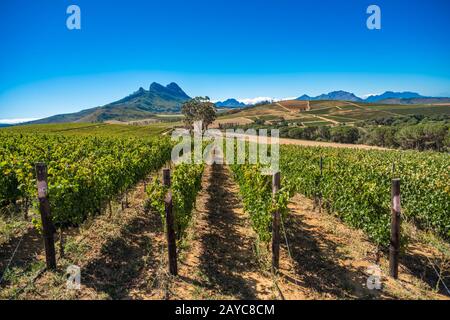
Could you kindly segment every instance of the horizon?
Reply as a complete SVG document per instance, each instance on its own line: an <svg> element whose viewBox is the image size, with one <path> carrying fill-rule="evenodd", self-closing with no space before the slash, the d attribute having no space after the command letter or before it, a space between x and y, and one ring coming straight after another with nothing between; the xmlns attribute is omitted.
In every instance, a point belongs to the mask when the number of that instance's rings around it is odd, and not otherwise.
<svg viewBox="0 0 450 320"><path fill-rule="evenodd" d="M285 97L281 98L273 97L265 97L243 98L226 98L221 100L211 99L209 100L214 103L223 102L229 99L233 99L245 104L246 106L250 106L258 103L268 101L275 102L291 100L295 100L301 97L300 94L299 96ZM0 119L0 124L7 125L21 124L37 120L44 119L42 118L19 118L15 119ZM416 93L422 96L420 92L404 91L399 92L388 90L387 91L359 96L355 94L356 97L360 98L364 100L370 97L380 95L391 92L396 93ZM323 94L328 94L341 91L347 92L348 91L342 90L334 90L327 92L323 92ZM136 91L142 88L148 91L148 90L141 86ZM309 95L312 98L315 98L314 95ZM162 85L164 85L156 82L152 82ZM116 101L112 101L109 103L113 103ZM353 92L348 92L349 93L354 94ZM304 93L304 95L308 95L307 93ZM195 96L191 96L192 99ZM77 111L85 110L81 109ZM183 90L184 92L183 88L179 87ZM173 83L178 84L174 82ZM132 92L129 93L132 94Z"/></svg>
<svg viewBox="0 0 450 320"><path fill-rule="evenodd" d="M86 0L61 1L56 4L51 1L6 0L1 3L0 35L5 48L0 55L0 122L45 118L57 114L64 114L105 105L129 95L140 87L148 88L153 81L163 84L175 82L190 96L208 96L214 101L222 101L230 98L248 102L258 97L281 99L299 97L304 94L312 96L339 90L351 92L362 98L387 91L413 91L425 96L450 97L450 21L445 17L450 8L450 2L437 0L431 1L339 1L327 0L317 3L290 0L240 3L236 1L174 1L169 4L151 1L135 0L120 3L101 0L94 3ZM370 30L366 28L367 8L372 2L380 6L382 14L381 30ZM81 8L81 30L68 30L66 26L66 8L74 3Z"/></svg>

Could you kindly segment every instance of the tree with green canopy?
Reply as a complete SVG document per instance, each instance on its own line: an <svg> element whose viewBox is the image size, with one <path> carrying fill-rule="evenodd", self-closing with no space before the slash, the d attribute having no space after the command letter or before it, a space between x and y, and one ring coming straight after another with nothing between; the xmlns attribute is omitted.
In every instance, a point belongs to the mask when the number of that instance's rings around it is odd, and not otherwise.
<svg viewBox="0 0 450 320"><path fill-rule="evenodd" d="M206 130L210 124L214 122L217 117L215 104L210 101L209 97L196 97L184 103L181 111L185 118L184 119L185 124L190 128L194 128L193 127L194 122L198 121L202 121L202 130Z"/></svg>

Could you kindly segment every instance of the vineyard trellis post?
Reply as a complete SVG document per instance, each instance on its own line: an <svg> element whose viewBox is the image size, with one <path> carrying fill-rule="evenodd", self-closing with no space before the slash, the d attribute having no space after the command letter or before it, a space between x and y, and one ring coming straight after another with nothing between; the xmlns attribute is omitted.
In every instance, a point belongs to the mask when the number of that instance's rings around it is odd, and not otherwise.
<svg viewBox="0 0 450 320"><path fill-rule="evenodd" d="M278 209L273 212L272 227L272 268L274 272L279 269L279 262L280 240L280 213ZM280 189L280 172L276 172L273 176L272 183L272 187L273 199L275 202L275 197Z"/></svg>
<svg viewBox="0 0 450 320"><path fill-rule="evenodd" d="M320 172L319 189L319 200L318 198L319 204L319 213L323 212L322 211L322 191L321 186L322 188L323 169L323 156L321 156L320 159Z"/></svg>
<svg viewBox="0 0 450 320"><path fill-rule="evenodd" d="M50 205L48 197L48 184L47 179L48 175L47 171L47 167L45 163L37 163L36 166L37 184L39 204L39 208L41 216L43 231L43 236L45 249L46 259L46 264L48 269L56 269L56 260L54 238L55 228L51 220Z"/></svg>
<svg viewBox="0 0 450 320"><path fill-rule="evenodd" d="M166 227L168 247L169 269L169 273L176 276L178 272L177 267L177 257L176 240L174 226L173 204L172 197L172 192L169 190L166 196L165 201L165 209ZM163 169L163 185L167 187L171 187L171 182L170 169Z"/></svg>
<svg viewBox="0 0 450 320"><path fill-rule="evenodd" d="M398 277L399 253L400 253L400 224L401 220L400 193L400 179L393 179L392 182L391 199L392 197L391 222L391 235L390 239L389 262L390 276L395 279L399 278Z"/></svg>

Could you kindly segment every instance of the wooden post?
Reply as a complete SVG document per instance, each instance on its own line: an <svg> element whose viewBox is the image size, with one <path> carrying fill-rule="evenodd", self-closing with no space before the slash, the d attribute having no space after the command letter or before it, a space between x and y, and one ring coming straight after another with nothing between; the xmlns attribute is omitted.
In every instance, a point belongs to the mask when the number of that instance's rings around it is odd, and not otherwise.
<svg viewBox="0 0 450 320"><path fill-rule="evenodd" d="M50 204L48 198L47 168L46 164L42 163L36 163L37 184L39 203L39 208L41 215L42 224L43 228L43 234L45 250L47 269L56 269L56 260L54 240L55 227L54 227L51 219L50 208Z"/></svg>
<svg viewBox="0 0 450 320"><path fill-rule="evenodd" d="M398 277L399 254L400 248L400 223L401 219L400 215L401 211L400 202L400 179L393 179L392 182L391 199L392 197L391 222L390 252L389 258L390 276L397 280Z"/></svg>
<svg viewBox="0 0 450 320"><path fill-rule="evenodd" d="M280 212L277 210L273 212L272 229L272 268L275 273L279 268L279 262L280 240ZM275 202L275 194L279 191L280 187L280 172L278 172L273 175L272 187L273 199Z"/></svg>
<svg viewBox="0 0 450 320"><path fill-rule="evenodd" d="M163 185L169 187L171 186L171 178L170 169L163 169Z"/></svg>
<svg viewBox="0 0 450 320"><path fill-rule="evenodd" d="M321 186L323 171L323 158L321 155L320 162L320 173L319 190L319 213L321 213L322 205L322 193Z"/></svg>
<svg viewBox="0 0 450 320"><path fill-rule="evenodd" d="M176 238L174 228L174 220L173 211L172 194L170 190L169 190L166 196L165 201L166 226L168 248L169 268L169 272L173 275L177 276L177 259ZM163 185L169 187L171 184L170 169L163 169Z"/></svg>

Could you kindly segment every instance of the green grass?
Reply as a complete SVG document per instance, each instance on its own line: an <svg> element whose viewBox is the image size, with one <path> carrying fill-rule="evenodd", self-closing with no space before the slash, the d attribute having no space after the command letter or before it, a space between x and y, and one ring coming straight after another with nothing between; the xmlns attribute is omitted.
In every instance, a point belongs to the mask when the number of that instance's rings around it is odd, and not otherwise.
<svg viewBox="0 0 450 320"><path fill-rule="evenodd" d="M348 103L344 101L328 100L319 100L315 101L310 101L310 106L312 110L317 109L319 109L327 107L343 106L348 105Z"/></svg>
<svg viewBox="0 0 450 320"><path fill-rule="evenodd" d="M279 116L271 115L262 115L258 117L260 119L266 121L275 120L279 120L280 118Z"/></svg>
<svg viewBox="0 0 450 320"><path fill-rule="evenodd" d="M391 117L395 115L379 111L368 110L364 110L360 109L361 110L355 110L354 112L347 114L342 117L347 117L347 116L353 120L351 121L365 120L378 118L383 117ZM336 116L340 116L338 113Z"/></svg>
<svg viewBox="0 0 450 320"><path fill-rule="evenodd" d="M184 116L182 115L164 114L158 114L154 116L158 119L161 119L161 121L179 121L183 120Z"/></svg>
<svg viewBox="0 0 450 320"><path fill-rule="evenodd" d="M318 119L314 117L310 116L304 116L300 117L293 119L286 120L286 122L291 123L309 122L313 121L317 121Z"/></svg>
<svg viewBox="0 0 450 320"><path fill-rule="evenodd" d="M441 114L450 115L450 105L394 105L384 104L382 105L372 104L367 106L370 110L377 111L383 111L389 113L393 113L401 115L414 114L426 115Z"/></svg>
<svg viewBox="0 0 450 320"><path fill-rule="evenodd" d="M11 214L5 214L5 212L1 212L0 217L0 246L10 241L11 238L18 236L28 227L29 223L23 219L21 213ZM2 211L6 211L4 207Z"/></svg>
<svg viewBox="0 0 450 320"><path fill-rule="evenodd" d="M95 124L71 123L66 124L56 124L34 125L30 125L18 126L0 129L3 131L8 131L28 133L57 133L69 135L119 136L146 137L153 137L158 135L174 126L175 123L159 123L143 126L132 125L110 124L103 123Z"/></svg>
<svg viewBox="0 0 450 320"><path fill-rule="evenodd" d="M327 119L328 118L335 121L342 122L353 122L357 121L357 119L344 116L338 115L327 115Z"/></svg>
<svg viewBox="0 0 450 320"><path fill-rule="evenodd" d="M390 113L391 112L403 115L410 114L418 114L427 116L437 114L441 114L450 115L450 106L410 106L410 108L394 108L390 109Z"/></svg>
<svg viewBox="0 0 450 320"><path fill-rule="evenodd" d="M324 126L332 124L330 122L322 121L311 121L309 122L303 122L304 125L308 127L313 126Z"/></svg>
<svg viewBox="0 0 450 320"><path fill-rule="evenodd" d="M345 106L340 106L340 107L343 111L356 110L361 110L361 108L354 105L343 105Z"/></svg>

